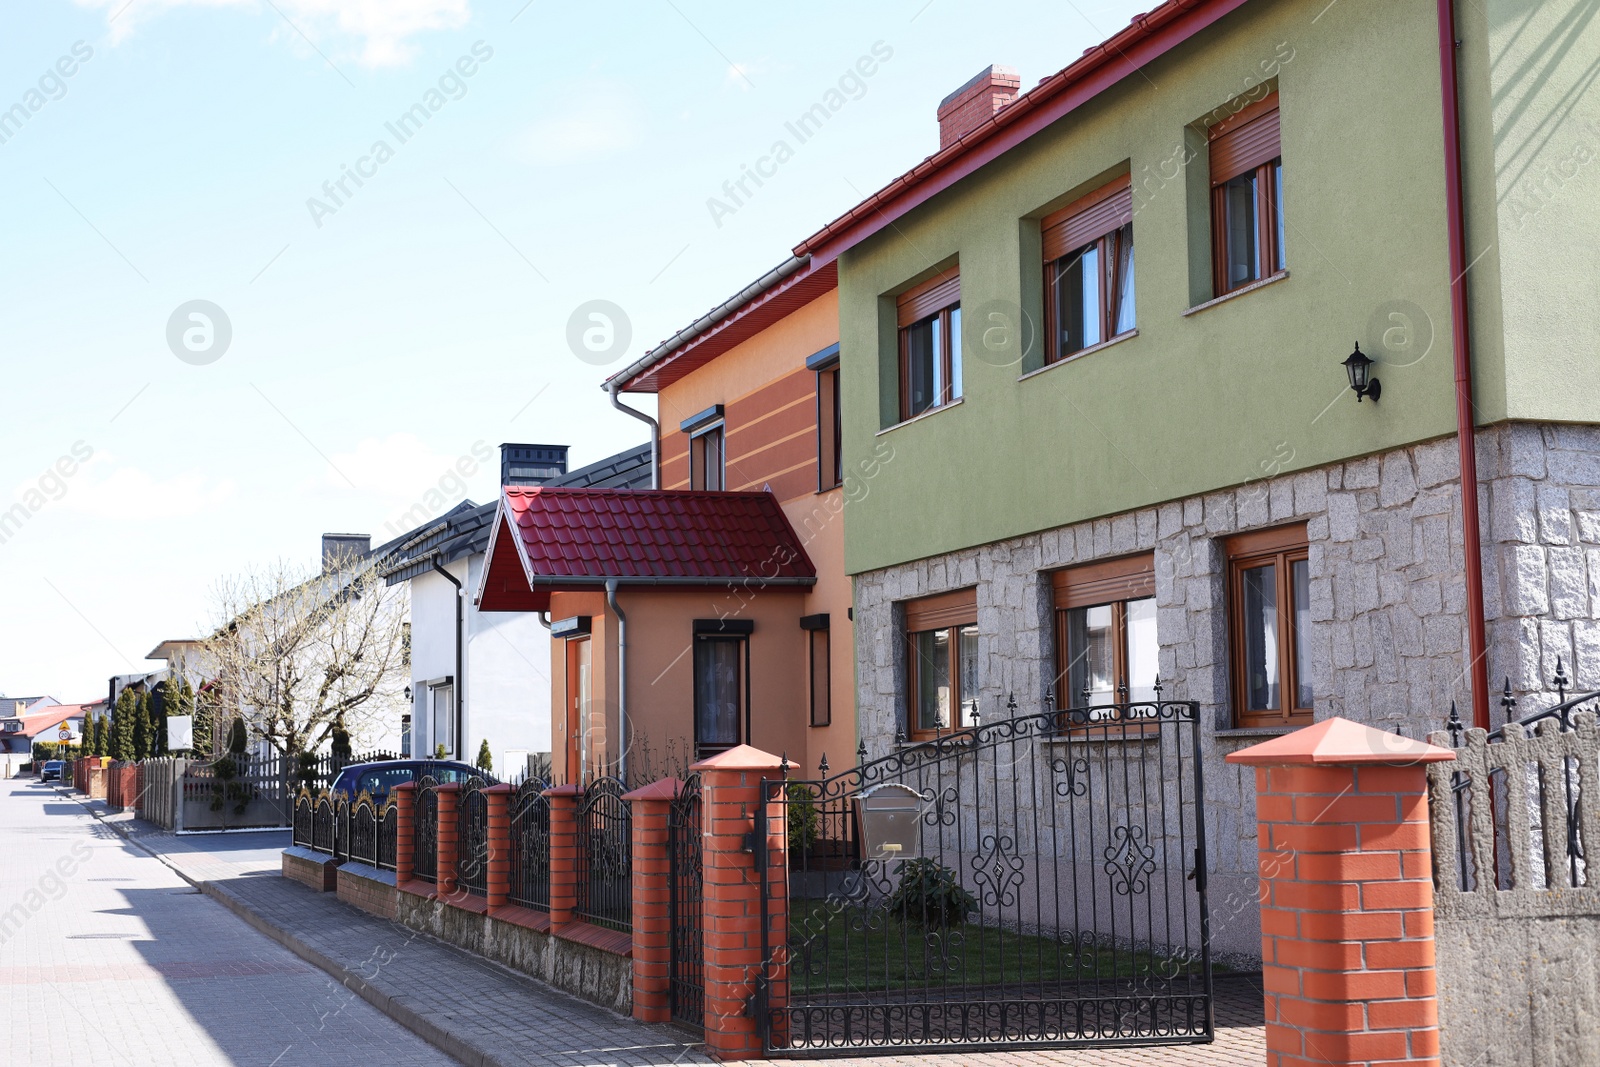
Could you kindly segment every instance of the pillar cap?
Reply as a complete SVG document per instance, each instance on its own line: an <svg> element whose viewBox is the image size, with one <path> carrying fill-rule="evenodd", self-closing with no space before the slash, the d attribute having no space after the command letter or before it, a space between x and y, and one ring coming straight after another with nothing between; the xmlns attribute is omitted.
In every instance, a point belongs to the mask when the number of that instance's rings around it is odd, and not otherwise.
<svg viewBox="0 0 1600 1067"><path fill-rule="evenodd" d="M684 783L679 779L670 777L653 782L624 794L621 799L627 801L663 800L668 801L677 799Z"/></svg>
<svg viewBox="0 0 1600 1067"><path fill-rule="evenodd" d="M1350 765L1373 764L1406 765L1452 760L1456 758L1453 751L1338 717L1334 717L1227 755L1226 763L1249 765Z"/></svg>
<svg viewBox="0 0 1600 1067"><path fill-rule="evenodd" d="M782 757L765 752L748 745L742 744L693 764L690 771L717 770L764 770L780 768L784 762Z"/></svg>
<svg viewBox="0 0 1600 1067"><path fill-rule="evenodd" d="M568 783L543 790L541 795L546 797L559 796L581 796L584 791L582 787L574 783Z"/></svg>

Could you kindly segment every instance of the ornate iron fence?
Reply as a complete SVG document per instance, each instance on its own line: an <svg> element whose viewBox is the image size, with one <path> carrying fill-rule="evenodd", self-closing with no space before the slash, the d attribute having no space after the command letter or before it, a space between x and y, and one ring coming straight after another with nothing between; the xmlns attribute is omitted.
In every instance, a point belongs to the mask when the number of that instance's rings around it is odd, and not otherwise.
<svg viewBox="0 0 1600 1067"><path fill-rule="evenodd" d="M692 774L669 807L667 844L669 860L669 1000L672 1020L689 1026L704 1027L704 993L703 858L701 780L699 774Z"/></svg>
<svg viewBox="0 0 1600 1067"><path fill-rule="evenodd" d="M594 779L586 787L577 809L577 832L584 854L576 874L577 916L590 924L631 933L631 807L622 797L627 788L619 779L607 776Z"/></svg>
<svg viewBox="0 0 1600 1067"><path fill-rule="evenodd" d="M1512 892L1526 909L1554 892L1590 888L1585 841L1600 836L1600 755L1600 691L1566 697L1570 683L1559 658L1553 685L1559 695L1556 705L1518 719L1508 679L1500 702L1508 720L1496 731L1467 730L1454 704L1445 731L1433 733L1429 741L1457 749L1457 760L1429 766L1436 886L1441 895L1460 896L1461 906L1492 905L1490 898ZM1484 893L1490 885L1499 893Z"/></svg>
<svg viewBox="0 0 1600 1067"><path fill-rule="evenodd" d="M354 802L346 803L349 813L345 822L348 828L347 858L352 861L378 867L378 847L380 814L376 805L369 794L361 793Z"/></svg>
<svg viewBox="0 0 1600 1067"><path fill-rule="evenodd" d="M1210 1041L1214 1032L1198 704L1158 700L1018 715L1014 701L994 720L892 753L830 778L766 783L753 834L764 908L784 898L790 922L786 946L764 944L772 970L757 983L755 1011L769 1054L813 1056L867 1049L959 1052L993 1048L1168 1044ZM765 860L769 809L780 811L787 839L787 870L773 870ZM787 1003L768 1006L767 989L787 962Z"/></svg>
<svg viewBox="0 0 1600 1067"><path fill-rule="evenodd" d="M325 793L316 797L313 803L312 821L311 848L315 851L330 855L334 854L335 827L336 823L333 798Z"/></svg>
<svg viewBox="0 0 1600 1067"><path fill-rule="evenodd" d="M509 898L511 903L532 909L548 912L550 896L550 808L548 799L542 795L547 786L545 782L531 777L520 785L511 800L509 838L510 843Z"/></svg>
<svg viewBox="0 0 1600 1067"><path fill-rule="evenodd" d="M292 845L311 849L313 840L313 817L314 801L308 790L302 790L295 800L292 823Z"/></svg>
<svg viewBox="0 0 1600 1067"><path fill-rule="evenodd" d="M430 776L425 776L418 782L414 826L414 877L422 881L436 883L438 832L438 808L437 781Z"/></svg>
<svg viewBox="0 0 1600 1067"><path fill-rule="evenodd" d="M376 861L374 865L381 870L395 871L397 865L398 823L397 809L391 796L378 813L378 822L376 840Z"/></svg>
<svg viewBox="0 0 1600 1067"><path fill-rule="evenodd" d="M482 896L487 894L488 856L488 798L484 792L485 782L479 778L470 778L458 794L457 827L457 850L456 873L459 887L469 893Z"/></svg>

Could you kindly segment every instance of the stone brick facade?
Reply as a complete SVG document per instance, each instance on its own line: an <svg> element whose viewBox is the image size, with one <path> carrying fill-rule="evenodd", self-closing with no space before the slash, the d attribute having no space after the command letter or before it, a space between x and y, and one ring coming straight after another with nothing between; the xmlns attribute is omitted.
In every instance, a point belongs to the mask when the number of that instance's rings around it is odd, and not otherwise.
<svg viewBox="0 0 1600 1067"><path fill-rule="evenodd" d="M1236 533L1304 521L1309 543L1311 681L1317 718L1340 716L1419 739L1444 723L1452 700L1467 708L1465 591L1456 443L1448 438L1333 465L857 575L855 583L858 726L871 757L886 754L903 719L906 688L902 601L973 585L977 590L982 716L1003 715L1007 695L1015 692L1022 714L1041 710L1044 690L1055 681L1051 570L1141 552L1155 554L1160 675L1168 698L1201 704L1213 909L1218 950L1252 956L1258 949L1254 782L1222 757L1271 731L1231 729L1224 538ZM1546 700L1557 655L1580 685L1600 685L1600 427L1509 425L1479 431L1478 448L1491 678L1507 675L1526 712Z"/></svg>

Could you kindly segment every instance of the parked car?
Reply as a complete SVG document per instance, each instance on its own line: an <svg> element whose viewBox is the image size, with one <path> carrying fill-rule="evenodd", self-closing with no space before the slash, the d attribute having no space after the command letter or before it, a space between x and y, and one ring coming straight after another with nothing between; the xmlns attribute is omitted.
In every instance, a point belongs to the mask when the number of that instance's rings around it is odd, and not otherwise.
<svg viewBox="0 0 1600 1067"><path fill-rule="evenodd" d="M369 793L375 801L381 805L392 788L405 782L418 780L424 776L430 776L440 783L462 782L471 777L477 777L489 784L495 784L497 780L492 776L473 766L461 762L430 760L391 760L349 765L342 769L332 784L331 792L344 792L353 798L363 791Z"/></svg>
<svg viewBox="0 0 1600 1067"><path fill-rule="evenodd" d="M62 781L65 766L64 761L56 760L51 760L43 763L40 777L41 783L53 780Z"/></svg>

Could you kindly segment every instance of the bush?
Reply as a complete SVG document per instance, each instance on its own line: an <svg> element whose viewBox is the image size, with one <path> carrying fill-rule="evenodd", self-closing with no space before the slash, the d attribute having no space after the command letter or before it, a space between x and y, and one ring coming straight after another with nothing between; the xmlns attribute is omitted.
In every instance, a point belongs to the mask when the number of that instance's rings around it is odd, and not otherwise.
<svg viewBox="0 0 1600 1067"><path fill-rule="evenodd" d="M898 886L885 902L887 910L908 922L916 922L931 928L944 928L962 924L978 906L976 898L961 885L955 872L928 858L918 858L903 862Z"/></svg>
<svg viewBox="0 0 1600 1067"><path fill-rule="evenodd" d="M788 848L791 854L804 853L814 845L819 836L820 818L812 788L802 783L789 783L786 790L787 804L787 836Z"/></svg>
<svg viewBox="0 0 1600 1067"><path fill-rule="evenodd" d="M70 760L75 758L80 754L78 746L56 742L33 742L31 756L32 762L36 764L51 760Z"/></svg>
<svg viewBox="0 0 1600 1067"><path fill-rule="evenodd" d="M491 751L486 738L481 741L475 765L481 770L487 773L492 773L493 768Z"/></svg>

